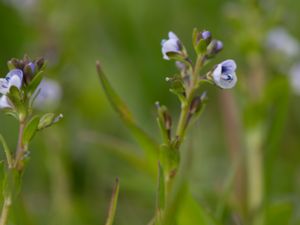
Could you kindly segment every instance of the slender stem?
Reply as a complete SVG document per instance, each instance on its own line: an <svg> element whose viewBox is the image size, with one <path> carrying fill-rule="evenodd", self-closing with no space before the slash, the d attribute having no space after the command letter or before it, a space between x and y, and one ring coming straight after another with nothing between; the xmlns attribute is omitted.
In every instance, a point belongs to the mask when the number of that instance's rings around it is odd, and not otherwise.
<svg viewBox="0 0 300 225"><path fill-rule="evenodd" d="M23 135L25 126L25 122L24 121L20 121L19 130L18 142L17 147L15 161L14 168L16 168L18 170L22 170L23 166L22 159L24 155L25 151L26 150L24 145L23 144Z"/></svg>
<svg viewBox="0 0 300 225"><path fill-rule="evenodd" d="M11 194L10 193L6 195L8 196L5 196L2 210L1 215L0 221L0 225L6 225L7 223L7 222L9 211L11 204Z"/></svg>

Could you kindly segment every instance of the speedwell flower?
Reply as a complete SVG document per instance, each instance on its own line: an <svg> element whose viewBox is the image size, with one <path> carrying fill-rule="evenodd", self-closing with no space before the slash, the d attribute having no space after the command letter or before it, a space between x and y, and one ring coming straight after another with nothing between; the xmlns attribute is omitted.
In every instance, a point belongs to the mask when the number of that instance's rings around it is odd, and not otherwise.
<svg viewBox="0 0 300 225"><path fill-rule="evenodd" d="M175 33L171 32L169 32L168 35L169 39L167 40L163 39L161 43L162 47L162 50L163 58L167 60L170 60L170 55L174 55L173 54L178 56L183 54L183 47L181 42L178 37L177 37Z"/></svg>
<svg viewBox="0 0 300 225"><path fill-rule="evenodd" d="M224 89L229 89L235 86L237 79L235 71L237 66L236 65L235 61L230 59L231 60L226 60L217 65L214 70L213 70L211 75L214 82L217 85L221 88Z"/></svg>
<svg viewBox="0 0 300 225"><path fill-rule="evenodd" d="M7 74L5 78L0 78L0 94L2 94L2 96L0 98L0 109L5 108L10 108L12 107L7 96L6 95L9 91L12 86L14 86L18 88L19 89L21 88L23 79L23 73L22 71L18 69L13 69L15 70L12 70Z"/></svg>

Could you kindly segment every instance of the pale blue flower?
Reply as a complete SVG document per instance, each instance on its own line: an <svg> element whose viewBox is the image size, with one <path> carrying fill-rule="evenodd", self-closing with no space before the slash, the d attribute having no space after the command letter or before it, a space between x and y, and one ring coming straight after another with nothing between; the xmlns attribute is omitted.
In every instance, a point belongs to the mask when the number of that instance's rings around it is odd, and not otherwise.
<svg viewBox="0 0 300 225"><path fill-rule="evenodd" d="M212 76L214 83L223 89L229 89L234 87L237 81L237 79L235 71L237 67L235 61L230 59L222 62L216 66L212 73Z"/></svg>
<svg viewBox="0 0 300 225"><path fill-rule="evenodd" d="M12 106L7 96L6 95L9 91L12 86L14 86L18 88L19 89L21 88L23 79L23 73L22 71L18 69L13 69L15 70L12 70L7 74L5 78L0 78L0 94L2 94L2 96L0 98L0 109L7 108L12 108Z"/></svg>
<svg viewBox="0 0 300 225"><path fill-rule="evenodd" d="M167 40L163 39L161 43L162 47L162 50L163 58L167 60L170 60L169 56L166 54L170 53L174 53L181 54L182 50L182 46L181 42L178 37L177 37L175 33L171 32L169 32L168 35L169 39Z"/></svg>
<svg viewBox="0 0 300 225"><path fill-rule="evenodd" d="M7 74L5 78L0 78L0 93L2 94L6 94L8 93L11 86L15 86L19 89L21 88L22 84L23 76L23 72L19 69L15 69L13 70L12 70Z"/></svg>

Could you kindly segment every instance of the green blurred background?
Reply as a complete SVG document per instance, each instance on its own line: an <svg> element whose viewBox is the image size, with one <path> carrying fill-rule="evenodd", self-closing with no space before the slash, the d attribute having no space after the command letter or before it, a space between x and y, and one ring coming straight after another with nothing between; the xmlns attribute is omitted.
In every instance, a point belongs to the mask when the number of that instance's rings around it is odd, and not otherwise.
<svg viewBox="0 0 300 225"><path fill-rule="evenodd" d="M155 199L155 180L117 157L95 139L93 144L84 137L95 131L102 139L116 138L119 142L123 141L137 148L135 142L107 101L97 78L94 62L99 59L113 86L130 107L143 128L159 141L159 133L156 125L154 102L158 100L169 107L174 117L178 115L180 102L169 92L165 77L174 74L176 70L173 63L162 59L160 42L171 29L179 36L193 57L191 42L191 34L194 27L210 30L215 37L223 41L225 49L211 64L233 57L238 63L238 70L237 74L241 81L236 89L228 91L239 104L242 111L247 102L243 97L247 68L247 56L252 48L259 48L258 52L264 52L258 46L251 44L251 31L262 40L266 31L261 26L265 17L270 18L277 16L267 27L280 25L300 40L300 2L296 0L276 1L262 1L266 11L262 13L261 20L252 20L246 17L253 14L246 4L255 1L191 0L139 0L66 0L62 1L48 0L1 0L0 4L1 26L0 45L0 65L1 77L7 73L6 62L13 57L22 58L25 53L33 57L44 56L49 63L45 76L58 81L62 85L63 95L59 107L53 111L63 113L65 117L61 123L37 135L31 147L30 161L24 175L23 189L12 210L12 224L32 225L39 224L104 224L107 209L114 180L117 175L121 181L121 191L115 224L122 225L146 224L154 213ZM190 134L193 140L194 162L191 172L191 189L196 199L210 211L214 212L219 198L224 194L223 186L232 167L232 157L226 138L231 131L226 125L226 120L222 115L222 95L224 91L206 85L203 89L208 91L209 103L203 115ZM281 122L271 150L264 155L266 195L270 202L275 202L274 210L287 217L288 224L300 224L300 151L300 116L299 97L288 90L283 90L289 93L280 117ZM11 147L15 146L17 138L17 124L14 119L0 114L0 133L4 135ZM239 6L247 13L241 13L238 22L230 19L231 15L242 12ZM269 63L267 67L271 77L276 70L276 65ZM232 211L226 202L225 210Z"/></svg>

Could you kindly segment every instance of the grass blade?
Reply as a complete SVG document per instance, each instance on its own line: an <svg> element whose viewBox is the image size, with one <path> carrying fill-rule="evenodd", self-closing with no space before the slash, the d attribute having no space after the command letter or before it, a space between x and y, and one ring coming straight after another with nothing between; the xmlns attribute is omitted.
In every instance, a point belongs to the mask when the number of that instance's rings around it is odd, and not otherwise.
<svg viewBox="0 0 300 225"><path fill-rule="evenodd" d="M115 215L117 204L119 192L119 180L117 177L115 183L113 190L110 204L109 208L108 215L106 223L106 225L112 225L114 221Z"/></svg>
<svg viewBox="0 0 300 225"><path fill-rule="evenodd" d="M124 123L132 133L135 138L136 138L140 145L145 151L148 157L149 157L154 160L156 159L158 152L158 144L143 130L138 126L127 106L122 100L119 96L114 90L110 84L107 78L100 65L100 61L97 61L96 64L97 72L99 76L102 86L109 101L116 112L117 112Z"/></svg>

